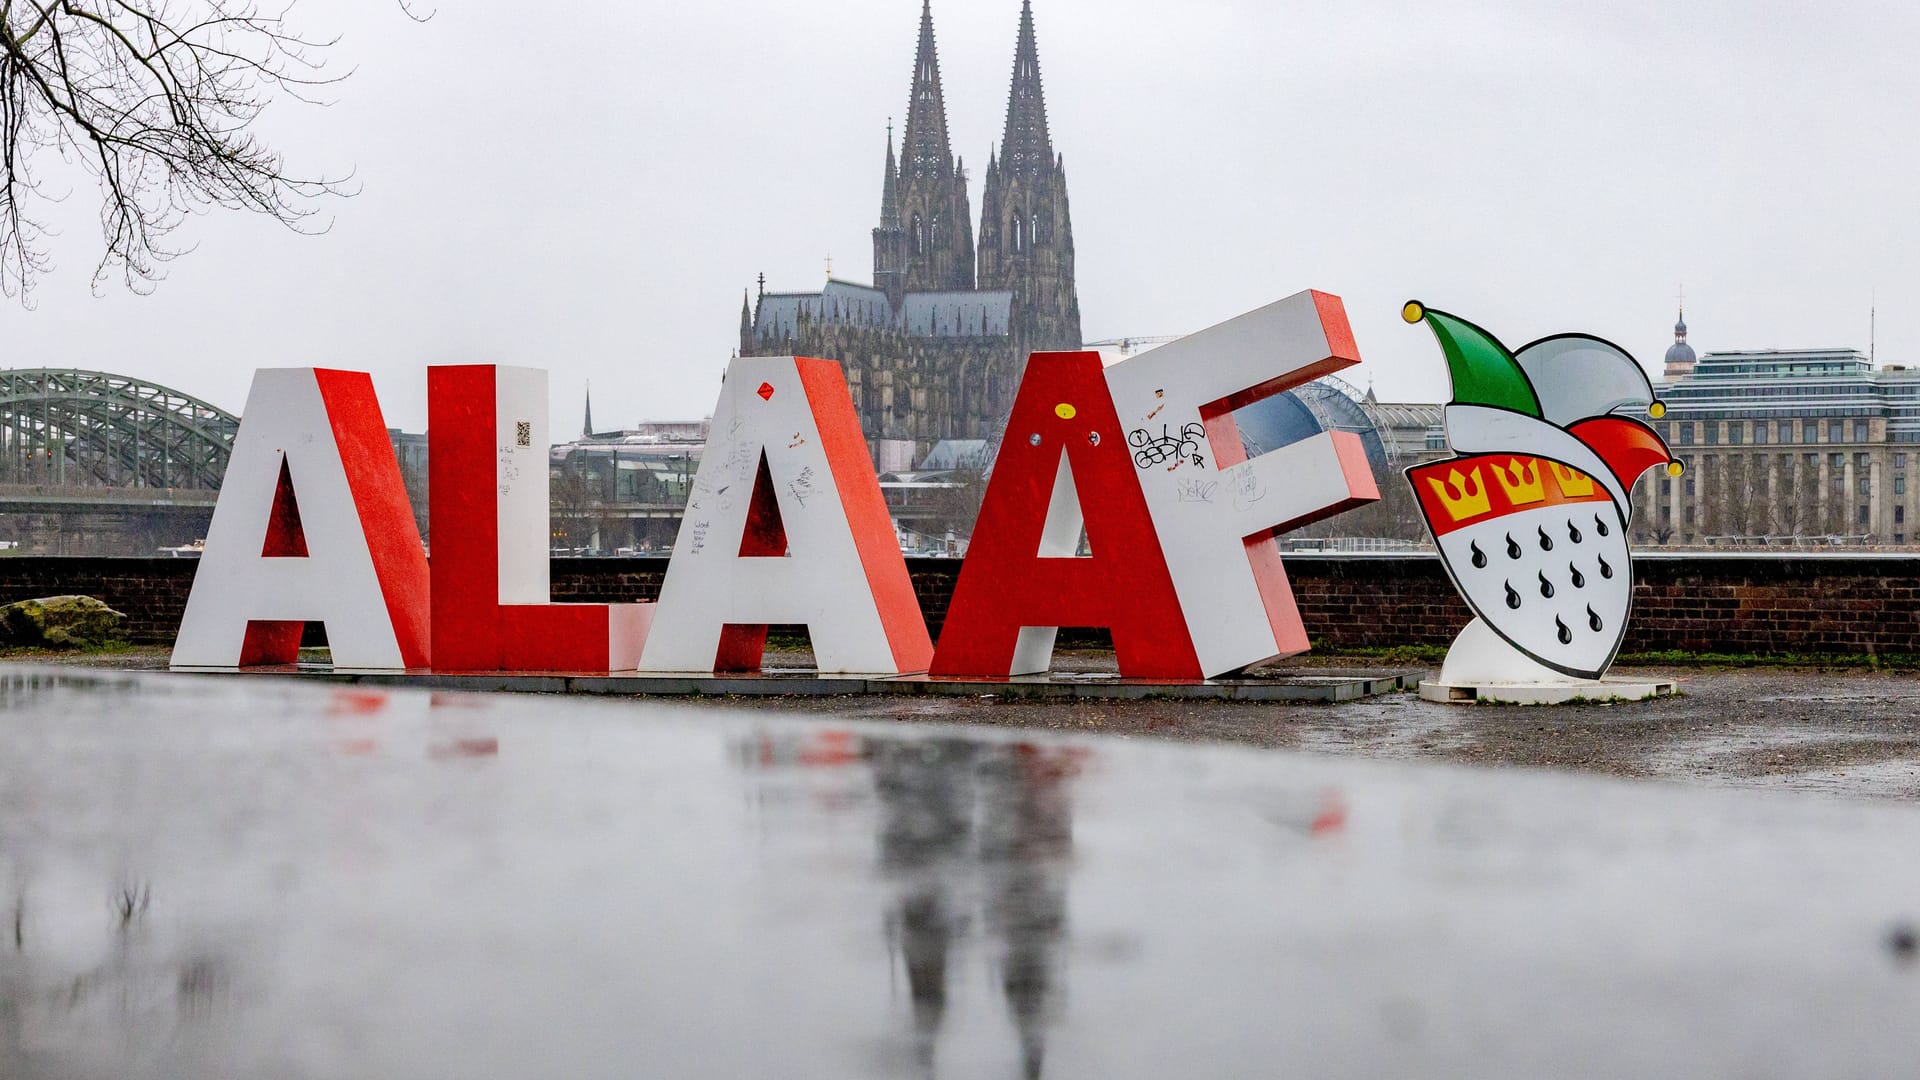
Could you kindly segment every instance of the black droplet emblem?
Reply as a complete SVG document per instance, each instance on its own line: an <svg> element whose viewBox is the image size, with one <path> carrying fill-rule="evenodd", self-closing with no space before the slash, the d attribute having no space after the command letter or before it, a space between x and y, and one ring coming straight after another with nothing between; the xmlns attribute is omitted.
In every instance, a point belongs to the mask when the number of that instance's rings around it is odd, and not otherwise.
<svg viewBox="0 0 1920 1080"><path fill-rule="evenodd" d="M1609 535L1609 529L1606 523L1596 514L1595 519L1596 530L1599 536L1604 537Z"/></svg>
<svg viewBox="0 0 1920 1080"><path fill-rule="evenodd" d="M1554 586L1544 576L1544 571L1538 573L1539 584L1541 595L1545 598L1552 598L1555 593Z"/></svg>
<svg viewBox="0 0 1920 1080"><path fill-rule="evenodd" d="M1506 535L1507 548L1506 552L1509 558L1516 560L1522 557L1522 550L1512 537L1510 533Z"/></svg>
<svg viewBox="0 0 1920 1080"><path fill-rule="evenodd" d="M1588 622L1591 629L1596 632L1600 632L1603 628L1603 622L1600 616L1596 613L1591 605L1587 606Z"/></svg>
<svg viewBox="0 0 1920 1080"><path fill-rule="evenodd" d="M1509 581L1505 582L1506 602L1510 609L1520 609L1522 601L1520 594L1514 590Z"/></svg>
<svg viewBox="0 0 1920 1080"><path fill-rule="evenodd" d="M1557 636L1560 643L1564 645L1571 644L1573 635L1571 631L1564 622L1558 617L1556 617Z"/></svg>
<svg viewBox="0 0 1920 1080"><path fill-rule="evenodd" d="M1544 527L1539 527L1537 531L1539 543L1543 551L1551 551L1553 548L1553 543L1551 539L1544 531Z"/></svg>
<svg viewBox="0 0 1920 1080"><path fill-rule="evenodd" d="M1583 540L1583 535L1574 523L1569 519L1567 523L1570 541L1575 544L1580 544Z"/></svg>
<svg viewBox="0 0 1920 1080"><path fill-rule="evenodd" d="M1485 553L1478 547L1477 542L1470 542L1471 560L1473 566L1477 569L1485 569L1488 564L1488 559Z"/></svg>
<svg viewBox="0 0 1920 1080"><path fill-rule="evenodd" d="M1585 578L1575 565L1570 563L1569 567L1571 583L1576 589L1585 587Z"/></svg>
<svg viewBox="0 0 1920 1080"><path fill-rule="evenodd" d="M1606 579L1611 579L1614 573L1613 569L1603 557L1598 560L1599 569L1602 577Z"/></svg>

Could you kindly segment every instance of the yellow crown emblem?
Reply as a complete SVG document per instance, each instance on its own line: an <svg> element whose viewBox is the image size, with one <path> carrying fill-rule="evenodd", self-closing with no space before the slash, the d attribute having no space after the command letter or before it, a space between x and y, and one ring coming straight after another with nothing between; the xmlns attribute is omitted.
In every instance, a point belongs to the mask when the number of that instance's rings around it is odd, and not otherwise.
<svg viewBox="0 0 1920 1080"><path fill-rule="evenodd" d="M1562 495L1568 498L1581 498L1593 496L1595 489L1594 480L1585 474L1556 462L1549 461L1549 468Z"/></svg>
<svg viewBox="0 0 1920 1080"><path fill-rule="evenodd" d="M1480 470L1476 465L1466 477L1457 469L1451 469L1445 482L1430 476L1427 481L1454 522L1489 512L1492 505L1481 478Z"/></svg>
<svg viewBox="0 0 1920 1080"><path fill-rule="evenodd" d="M1543 501L1547 498L1538 460L1512 458L1507 465L1493 464L1493 474L1511 503L1517 506Z"/></svg>

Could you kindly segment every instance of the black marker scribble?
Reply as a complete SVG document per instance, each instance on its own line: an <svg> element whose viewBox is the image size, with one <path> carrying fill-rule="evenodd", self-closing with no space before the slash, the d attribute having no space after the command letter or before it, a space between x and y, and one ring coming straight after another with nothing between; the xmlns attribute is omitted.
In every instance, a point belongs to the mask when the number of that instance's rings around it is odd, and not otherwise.
<svg viewBox="0 0 1920 1080"><path fill-rule="evenodd" d="M1143 428L1129 432L1128 443L1137 449L1133 459L1139 468L1146 469L1161 465L1177 468L1182 462L1189 460L1196 466L1204 466L1205 462L1199 451L1206 434L1203 426L1197 422L1189 422L1177 434L1163 423L1161 435L1155 436Z"/></svg>

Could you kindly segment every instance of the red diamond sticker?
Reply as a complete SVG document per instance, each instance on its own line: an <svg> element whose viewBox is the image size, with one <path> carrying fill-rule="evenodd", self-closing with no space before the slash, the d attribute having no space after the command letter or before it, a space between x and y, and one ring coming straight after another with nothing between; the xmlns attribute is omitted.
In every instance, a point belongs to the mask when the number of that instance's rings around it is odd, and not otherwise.
<svg viewBox="0 0 1920 1080"><path fill-rule="evenodd" d="M757 390L758 395L764 400L770 400L775 392L775 388L769 383L763 382Z"/></svg>

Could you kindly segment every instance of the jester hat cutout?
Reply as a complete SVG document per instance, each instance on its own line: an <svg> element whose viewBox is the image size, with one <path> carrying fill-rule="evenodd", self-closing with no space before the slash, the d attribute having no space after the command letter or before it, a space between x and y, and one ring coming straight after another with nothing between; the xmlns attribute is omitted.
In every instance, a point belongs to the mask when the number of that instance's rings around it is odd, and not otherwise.
<svg viewBox="0 0 1920 1080"><path fill-rule="evenodd" d="M1455 406L1479 407L1518 414L1565 430L1603 459L1623 495L1646 470L1664 464L1677 476L1679 467L1658 435L1643 422L1616 414L1622 409L1641 408L1657 420L1665 413L1644 370L1624 349L1601 338L1583 334L1554 334L1511 352L1496 336L1468 320L1409 300L1402 313L1408 323L1425 322L1436 337L1448 365L1454 395L1449 410L1449 441L1456 453L1500 449L1504 446L1471 446L1482 425L1456 423Z"/></svg>
<svg viewBox="0 0 1920 1080"><path fill-rule="evenodd" d="M1402 311L1408 323L1426 323L1438 341L1448 366L1454 397L1444 410L1448 442L1455 456L1414 466L1407 471L1444 567L1481 624L1535 664L1571 677L1597 680L1610 667L1621 645L1632 606L1634 574L1628 538L1632 512L1631 487L1649 469L1672 460L1654 429L1622 411L1641 407L1654 417L1664 415L1645 373L1626 351L1592 335L1558 335L1533 342L1516 353L1471 321L1414 302Z"/></svg>

